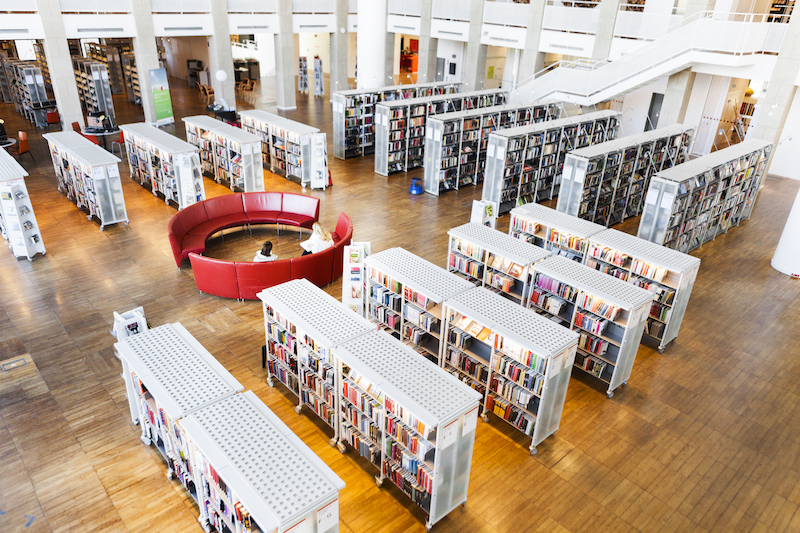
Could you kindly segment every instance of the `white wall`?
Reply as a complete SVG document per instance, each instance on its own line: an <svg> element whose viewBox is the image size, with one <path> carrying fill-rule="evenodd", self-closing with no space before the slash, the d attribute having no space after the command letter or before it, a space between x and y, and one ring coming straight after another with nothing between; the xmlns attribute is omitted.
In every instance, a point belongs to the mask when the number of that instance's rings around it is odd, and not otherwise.
<svg viewBox="0 0 800 533"><path fill-rule="evenodd" d="M769 174L793 179L800 180L800 167L797 163L797 154L800 153L800 91L796 91L791 107L781 134L779 145L776 149L771 165L769 169ZM765 112L762 108L761 112Z"/></svg>
<svg viewBox="0 0 800 533"><path fill-rule="evenodd" d="M640 133L644 131L648 115L653 94L658 93L665 94L668 81L668 76L664 76L647 85L634 90L626 94L623 100L622 111L623 111L621 124L624 135L631 135Z"/></svg>
<svg viewBox="0 0 800 533"><path fill-rule="evenodd" d="M446 59L444 81L460 81L462 77L465 43L456 41L438 39L437 53L437 57ZM450 75L450 64L455 62L456 66L455 75Z"/></svg>
<svg viewBox="0 0 800 533"><path fill-rule="evenodd" d="M693 150L693 154L704 155L710 153L715 141L718 149L727 147L726 138L718 134L721 116L725 105L731 81L731 77L713 76L710 84L701 119L697 131Z"/></svg>
<svg viewBox="0 0 800 533"><path fill-rule="evenodd" d="M330 33L299 33L299 46L295 51L295 69L297 66L299 56L305 56L308 60L309 78L313 81L313 60L316 55L322 60L323 71L326 75L330 73Z"/></svg>
<svg viewBox="0 0 800 533"><path fill-rule="evenodd" d="M357 32L348 32L348 63L347 72L348 78L356 78L357 53Z"/></svg>
<svg viewBox="0 0 800 533"><path fill-rule="evenodd" d="M162 42L165 48L167 59L167 69L170 76L185 80L187 79L187 59L193 59L202 61L204 68L209 66L209 55L208 38L204 36L198 37L177 37L163 38Z"/></svg>
<svg viewBox="0 0 800 533"><path fill-rule="evenodd" d="M484 87L491 89L497 88L500 86L503 76L503 69L508 48L489 45L487 48L486 67L486 71L484 77ZM490 67L494 67L493 72L493 76L490 80L488 76Z"/></svg>
<svg viewBox="0 0 800 533"><path fill-rule="evenodd" d="M704 108L713 75L696 73L694 82L684 119L683 124L695 127L695 133L697 133L697 129L702 119Z"/></svg>

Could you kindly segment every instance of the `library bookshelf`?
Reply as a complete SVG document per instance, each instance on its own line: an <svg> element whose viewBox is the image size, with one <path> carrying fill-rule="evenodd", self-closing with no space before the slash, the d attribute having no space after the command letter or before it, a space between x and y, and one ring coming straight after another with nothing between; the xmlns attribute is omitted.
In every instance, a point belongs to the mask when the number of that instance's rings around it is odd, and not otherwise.
<svg viewBox="0 0 800 533"><path fill-rule="evenodd" d="M378 103L376 107L375 120L375 172L385 176L395 172L407 171L423 166L425 142L425 124L428 118L440 114L470 109L482 108L506 104L507 93L499 89L486 90L439 95Z"/></svg>
<svg viewBox="0 0 800 533"><path fill-rule="evenodd" d="M575 357L579 337L576 333L510 301L483 287L476 287L445 301L447 341L442 350L443 367L479 393L483 397L481 418L487 423L491 412L531 438L530 455L537 453L537 446L559 428L570 376L569 369Z"/></svg>
<svg viewBox="0 0 800 533"><path fill-rule="evenodd" d="M120 52L118 48L114 46L109 46L88 42L85 43L87 58L104 64L106 67L110 84L110 88L113 94L125 94L125 86L121 61Z"/></svg>
<svg viewBox="0 0 800 533"><path fill-rule="evenodd" d="M73 130L42 135L48 142L50 153L54 166L59 188L67 197L75 202L78 209L86 211L88 221L95 217L99 219L101 232L105 226L122 222L129 224L118 165L121 160Z"/></svg>
<svg viewBox="0 0 800 533"><path fill-rule="evenodd" d="M139 78L134 53L121 53L121 60L123 68L123 76L125 81L127 96L129 101L141 105L141 91L139 83Z"/></svg>
<svg viewBox="0 0 800 533"><path fill-rule="evenodd" d="M84 109L91 113L102 113L109 122L111 127L116 127L116 121L111 88L107 66L94 60L77 57L72 58L73 69L78 89L79 96Z"/></svg>
<svg viewBox="0 0 800 533"><path fill-rule="evenodd" d="M677 337L700 265L700 259L613 229L607 229L590 237L585 265L647 290L655 294L644 329L644 334L658 341L658 349L661 354L669 342Z"/></svg>
<svg viewBox="0 0 800 533"><path fill-rule="evenodd" d="M180 210L205 199L205 190L197 147L146 123L136 123L119 126L124 133L126 150L132 179L144 187L149 186L154 196L161 194L166 202L174 201Z"/></svg>
<svg viewBox="0 0 800 533"><path fill-rule="evenodd" d="M334 156L343 160L348 158L365 156L375 152L375 133L374 129L375 115L375 105L381 102L460 92L464 82L442 82L388 86L375 89L357 89L334 92L332 96Z"/></svg>
<svg viewBox="0 0 800 533"><path fill-rule="evenodd" d="M556 209L561 212L606 226L617 224L628 218L641 214L643 194L648 188L652 176L659 171L684 163L688 158L693 140L694 128L678 124L572 151L565 157L562 193L559 197Z"/></svg>
<svg viewBox="0 0 800 533"><path fill-rule="evenodd" d="M617 111L604 110L596 112L529 125L503 129L490 133L488 143L485 182L483 188L482 199L497 202L499 206L499 214L505 214L517 205L551 199L559 195L565 157L569 151L615 139L621 114Z"/></svg>
<svg viewBox="0 0 800 533"><path fill-rule="evenodd" d="M42 70L36 61L3 60L8 89L16 111L22 115L28 120L39 127L44 128L46 124L46 112L56 107L56 103L52 91L52 86L47 84Z"/></svg>
<svg viewBox="0 0 800 533"><path fill-rule="evenodd" d="M240 112L242 129L262 139L262 149L263 167L275 174L283 175L288 179L297 178L303 187L309 186L326 189L328 181L327 136L318 129L283 117L260 110L250 110Z"/></svg>
<svg viewBox="0 0 800 533"><path fill-rule="evenodd" d="M187 141L198 148L202 172L211 176L219 183L226 185L234 192L255 192L264 191L263 163L261 153L261 138L235 127L205 115L182 118L186 128Z"/></svg>
<svg viewBox="0 0 800 533"><path fill-rule="evenodd" d="M307 56L300 56L298 59L298 91L304 93L308 94L309 90L308 75Z"/></svg>
<svg viewBox="0 0 800 533"><path fill-rule="evenodd" d="M341 344L335 350L341 378L342 398L340 442L346 442L360 451L369 453L368 459L380 470L375 482L380 487L386 477L426 512L428 529L457 507L466 503L480 400L480 394L384 331L372 331Z"/></svg>
<svg viewBox="0 0 800 533"><path fill-rule="evenodd" d="M580 335L574 366L608 386L606 394L611 399L616 388L627 383L634 364L654 293L560 256L554 256L534 265L534 282L529 300L529 307L557 320Z"/></svg>
<svg viewBox="0 0 800 533"><path fill-rule="evenodd" d="M659 173L652 178L647 194L637 236L643 239L686 253L701 246L740 222L749 219L765 174L766 165L773 147L772 142L750 139Z"/></svg>
<svg viewBox="0 0 800 533"><path fill-rule="evenodd" d="M488 137L491 132L498 129L522 126L554 119L560 117L561 105L550 101L543 101L490 107L443 114L432 117L426 122L424 162L424 191L437 197L442 191L455 190L464 185L475 185L483 181L486 162Z"/></svg>
<svg viewBox="0 0 800 533"><path fill-rule="evenodd" d="M556 255L560 255L582 263L586 253L589 237L604 230L603 226L562 213L543 205L530 203L511 209L511 219L509 227L509 235L552 251Z"/></svg>
<svg viewBox="0 0 800 533"><path fill-rule="evenodd" d="M4 149L0 148L0 234L6 241L15 257L25 257L30 261L38 253L45 255L46 251L25 182L25 177L29 175L13 156L7 153Z"/></svg>
<svg viewBox="0 0 800 533"><path fill-rule="evenodd" d="M481 224L468 223L448 231L449 240L448 253L448 270L464 277L469 281L479 286L483 286L521 305L526 306L530 285L531 265L552 255L552 252Z"/></svg>
<svg viewBox="0 0 800 533"><path fill-rule="evenodd" d="M364 260L366 272L363 294L368 319L380 324L396 338L403 340L428 359L438 364L442 338L446 332L443 328L442 305L448 298L473 287L473 284L401 248L392 248L367 256Z"/></svg>

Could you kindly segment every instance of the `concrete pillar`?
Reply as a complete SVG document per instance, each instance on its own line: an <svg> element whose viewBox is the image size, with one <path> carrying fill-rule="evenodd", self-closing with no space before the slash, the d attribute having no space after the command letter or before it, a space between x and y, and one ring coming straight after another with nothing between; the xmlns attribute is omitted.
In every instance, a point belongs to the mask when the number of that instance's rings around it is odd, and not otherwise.
<svg viewBox="0 0 800 533"><path fill-rule="evenodd" d="M213 34L208 37L209 53L209 70L212 84L215 94L215 101L220 102L223 98L230 109L236 109L235 80L233 64L231 41L228 20L228 5L227 0L214 0L210 5L210 12L213 22ZM220 70L226 72L228 78L223 82L217 80L216 73Z"/></svg>
<svg viewBox="0 0 800 533"><path fill-rule="evenodd" d="M485 0L471 0L471 5L469 35L464 56L464 64L462 70L462 81L466 82L465 89L466 91L482 89L486 68L487 45L481 44L481 34L484 6Z"/></svg>
<svg viewBox="0 0 800 533"><path fill-rule="evenodd" d="M431 37L431 30L432 10L433 0L421 0L420 37L419 35L418 68L417 79L418 83L433 82L436 78L437 51L438 45L438 39Z"/></svg>
<svg viewBox="0 0 800 533"><path fill-rule="evenodd" d="M799 191L789 215L781 237L771 262L771 266L780 272L793 277L800 277L800 246L797 245L800 240L800 191Z"/></svg>
<svg viewBox="0 0 800 533"><path fill-rule="evenodd" d="M402 84L404 80L395 79L395 74L400 73L395 71L394 64L396 49L395 51L396 41L396 34L391 32L385 32L385 50L384 85L390 86L391 85Z"/></svg>
<svg viewBox="0 0 800 533"><path fill-rule="evenodd" d="M523 83L544 68L544 60L545 54L539 51L546 0L531 0L527 23L527 28L524 48L520 59L519 72L517 77L519 81Z"/></svg>
<svg viewBox="0 0 800 533"><path fill-rule="evenodd" d="M610 54L617 14L622 0L603 0L600 5L599 19L597 27L592 55L592 60L607 60Z"/></svg>
<svg viewBox="0 0 800 533"><path fill-rule="evenodd" d="M694 82L696 74L688 68L669 77L667 87L657 125L656 127L659 128L678 123L683 123L694 85Z"/></svg>
<svg viewBox="0 0 800 533"><path fill-rule="evenodd" d="M386 85L386 65L391 63L387 58L387 53L394 48L387 49L387 44L390 40L387 35L387 0L358 0L357 29L357 88L362 89L368 89L380 87ZM391 42L395 41L392 34Z"/></svg>
<svg viewBox="0 0 800 533"><path fill-rule="evenodd" d="M292 23L292 0L278 0L278 8L279 30L275 37L276 69L276 102L278 110L296 110L296 97L295 70L298 66L295 62L295 42Z"/></svg>
<svg viewBox="0 0 800 533"><path fill-rule="evenodd" d="M334 7L334 15L336 22L336 31L330 34L330 94L347 89L348 85L347 69L348 47L347 22L349 9L349 4L348 0L335 0Z"/></svg>
<svg viewBox="0 0 800 533"><path fill-rule="evenodd" d="M37 3L46 38L42 40L45 56L50 74L54 94L64 130L70 130L70 124L77 121L83 128L84 120L81 105L73 70L59 0L38 0Z"/></svg>
<svg viewBox="0 0 800 533"><path fill-rule="evenodd" d="M151 4L151 0L131 0L132 13L136 30L136 37L132 38L136 65L138 74L142 105L146 123L156 123L156 116L150 81L149 71L159 68L158 50L154 33Z"/></svg>

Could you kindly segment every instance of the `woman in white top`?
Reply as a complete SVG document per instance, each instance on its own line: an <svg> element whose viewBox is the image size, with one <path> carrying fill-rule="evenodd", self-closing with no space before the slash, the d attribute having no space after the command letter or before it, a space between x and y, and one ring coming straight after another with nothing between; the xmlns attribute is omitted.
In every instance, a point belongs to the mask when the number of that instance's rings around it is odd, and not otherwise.
<svg viewBox="0 0 800 533"><path fill-rule="evenodd" d="M253 262L269 262L278 260L278 256L271 254L272 246L271 241L265 241L260 251L258 251L253 260Z"/></svg>
<svg viewBox="0 0 800 533"><path fill-rule="evenodd" d="M323 251L334 246L334 242L330 233L326 231L320 223L315 222L312 227L312 233L309 239L300 243L304 251L302 255L306 255Z"/></svg>

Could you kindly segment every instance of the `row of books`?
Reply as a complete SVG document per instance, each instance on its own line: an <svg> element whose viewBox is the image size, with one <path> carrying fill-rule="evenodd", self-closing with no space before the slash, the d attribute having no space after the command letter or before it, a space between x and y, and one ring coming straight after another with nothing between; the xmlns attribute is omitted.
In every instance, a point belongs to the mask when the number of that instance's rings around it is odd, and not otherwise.
<svg viewBox="0 0 800 533"><path fill-rule="evenodd" d="M579 297L577 302L579 306L597 315L607 318L611 320L615 320L621 309L619 307L612 305L597 297L583 292Z"/></svg>
<svg viewBox="0 0 800 533"><path fill-rule="evenodd" d="M510 381L527 389L540 396L544 382L544 369L538 369L535 371L530 368L501 357L494 357L492 367L494 371L502 375Z"/></svg>
<svg viewBox="0 0 800 533"><path fill-rule="evenodd" d="M456 270L468 276L478 279L483 279L483 270L484 266L483 263L468 259L451 252L448 263L451 270Z"/></svg>
<svg viewBox="0 0 800 533"><path fill-rule="evenodd" d="M541 273L536 276L535 282L536 286L565 299L573 303L579 291L574 287L565 283L560 282Z"/></svg>
<svg viewBox="0 0 800 533"><path fill-rule="evenodd" d="M583 332L581 331L578 345L581 349L599 356L605 355L610 344L606 341Z"/></svg>
<svg viewBox="0 0 800 533"><path fill-rule="evenodd" d="M518 428L523 433L528 436L532 436L535 425L535 418L523 412L519 409L513 406L509 401L501 399L496 399L493 395L489 395L486 400L486 409L491 412L504 419L512 425Z"/></svg>
<svg viewBox="0 0 800 533"><path fill-rule="evenodd" d="M566 305L566 301L555 296L549 294L541 290L535 289L531 291L530 298L530 302L542 309L554 315L560 315Z"/></svg>
<svg viewBox="0 0 800 533"><path fill-rule="evenodd" d="M628 255L606 247L602 247L592 244L592 245L588 253L590 257L618 266L623 266L629 259Z"/></svg>
<svg viewBox="0 0 800 533"><path fill-rule="evenodd" d="M358 452L360 456L364 457L380 468L381 456L381 452L378 446L377 446L354 428L349 422L343 422L341 427L342 439L352 446Z"/></svg>

